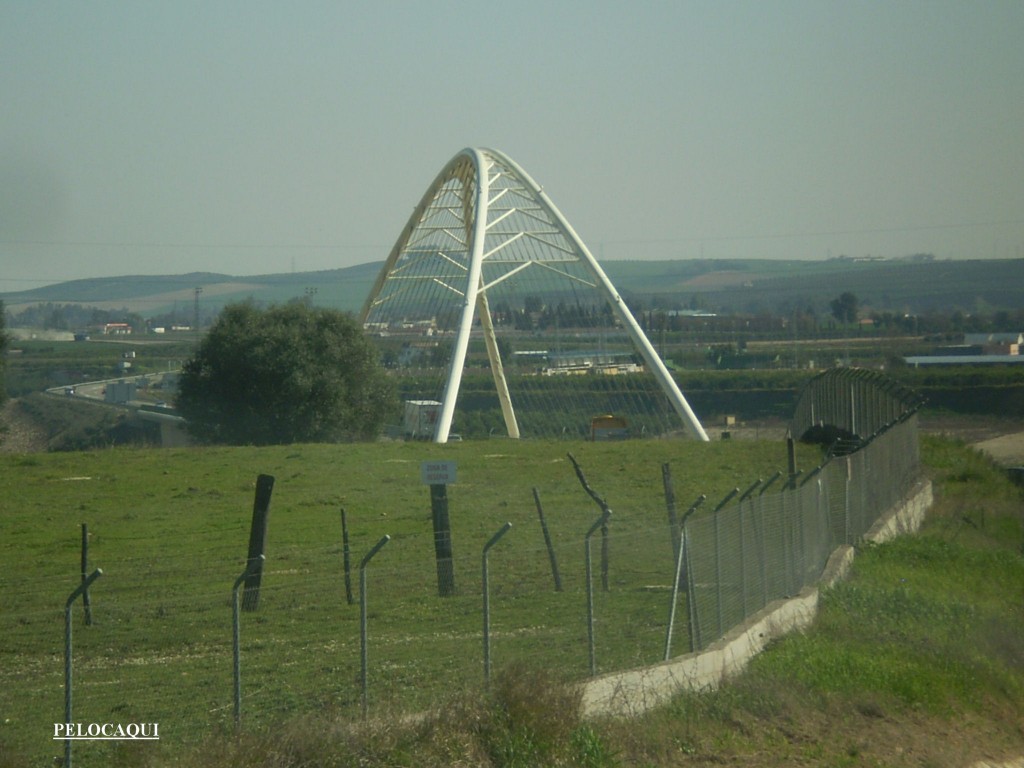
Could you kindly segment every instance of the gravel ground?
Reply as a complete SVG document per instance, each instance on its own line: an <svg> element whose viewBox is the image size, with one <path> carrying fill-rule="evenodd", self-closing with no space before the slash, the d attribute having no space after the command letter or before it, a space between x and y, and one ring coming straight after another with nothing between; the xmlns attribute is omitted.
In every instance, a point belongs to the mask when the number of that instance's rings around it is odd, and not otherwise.
<svg viewBox="0 0 1024 768"><path fill-rule="evenodd" d="M18 400L12 399L5 403L0 414L0 453L27 453L44 452L47 448L47 436L44 430L36 424L34 420L23 411Z"/></svg>

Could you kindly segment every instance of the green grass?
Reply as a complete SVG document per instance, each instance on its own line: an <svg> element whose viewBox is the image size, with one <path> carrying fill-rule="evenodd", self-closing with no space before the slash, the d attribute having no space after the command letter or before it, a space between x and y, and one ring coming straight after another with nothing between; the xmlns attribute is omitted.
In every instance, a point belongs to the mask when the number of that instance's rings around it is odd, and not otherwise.
<svg viewBox="0 0 1024 768"><path fill-rule="evenodd" d="M570 450L614 510L610 593L598 593L598 660L603 670L656 661L663 637L665 549L660 465L671 461L680 500L705 492L712 498L776 467L785 454L781 444L652 442L610 445L496 441L439 446L415 444L103 452L6 457L0 460L0 547L6 603L0 615L0 766L43 762L61 751L50 730L63 709L61 605L77 581L80 521L91 526L91 561L106 572L93 588L94 627L85 628L75 607L76 721L160 721L161 744L75 745L77 765L326 766L505 766L524 765L659 766L713 762L752 765L966 765L968 756L1021 754L1019 711L1024 711L1024 543L1020 495L983 456L949 440L923 439L923 456L936 485L937 502L921 534L860 550L851 579L825 593L815 627L773 644L743 675L718 692L683 696L664 709L625 723L580 721L577 701L561 683L586 676L581 537L599 511L580 487L564 454ZM266 575L259 613L243 615L243 733L231 735L230 585L242 567L256 472L275 474ZM450 490L458 595L436 598L427 488L419 484L419 462L428 457L456 460L460 480ZM393 537L368 568L371 720L360 722L358 610L345 602L341 576L340 507L347 509L355 561L386 532ZM480 642L480 549L506 519L514 527L490 554L495 673L490 693L483 690ZM560 558L566 592L553 592L530 489L538 486Z"/></svg>
<svg viewBox="0 0 1024 768"><path fill-rule="evenodd" d="M353 565L385 534L392 539L368 567L371 700L374 709L420 710L453 689L478 687L482 679L480 567L482 546L506 520L514 527L491 553L492 655L497 668L524 661L549 667L572 679L587 675L582 537L600 511L582 489L565 454L573 451L592 485L612 505L610 591L597 593L597 650L601 670L651 663L660 657L672 562L661 483L661 464L670 461L680 504L706 492L712 500L785 464L784 444L653 441L613 444L497 440L445 445L399 444L103 451L0 458L0 548L5 566L0 581L6 601L0 620L0 709L4 720L0 740L36 759L53 751L52 725L63 713L63 603L79 579L80 523L88 523L90 566L105 571L90 592L95 625L85 628L80 604L75 606L75 719L84 722L124 721L130 717L162 723L160 751L169 753L231 723L230 587L244 565L256 474L275 476L261 609L242 618L244 718L251 728L302 713L329 711L351 718L358 713L361 693L358 607L346 603L343 583L340 509L347 510ZM439 458L458 462L458 482L449 488L457 595L438 599L428 489L420 483L420 461ZM564 592L554 592L531 488L540 493L559 559ZM82 742L78 765L101 764L110 754ZM800 455L802 466L812 466L817 456L812 449Z"/></svg>

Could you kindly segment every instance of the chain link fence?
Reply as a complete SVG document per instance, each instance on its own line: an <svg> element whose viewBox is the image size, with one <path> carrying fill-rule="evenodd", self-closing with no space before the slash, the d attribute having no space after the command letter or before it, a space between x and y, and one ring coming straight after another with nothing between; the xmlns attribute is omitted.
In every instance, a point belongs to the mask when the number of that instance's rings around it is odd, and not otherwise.
<svg viewBox="0 0 1024 768"><path fill-rule="evenodd" d="M793 596L819 579L832 552L841 545L857 543L882 514L906 498L920 476L917 417L912 413L881 429L852 454L832 457L804 477L796 473L775 493L753 493L706 516L690 518L685 525L687 586L692 650L702 649L772 601Z"/></svg>

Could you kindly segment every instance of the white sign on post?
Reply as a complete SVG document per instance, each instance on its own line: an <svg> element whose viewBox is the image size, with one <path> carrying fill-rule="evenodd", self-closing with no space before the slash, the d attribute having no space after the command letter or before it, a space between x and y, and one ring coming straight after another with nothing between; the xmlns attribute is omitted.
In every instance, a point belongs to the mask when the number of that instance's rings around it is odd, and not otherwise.
<svg viewBox="0 0 1024 768"><path fill-rule="evenodd" d="M456 462L452 461L423 461L421 464L421 479L423 484L434 485L444 485L456 483Z"/></svg>

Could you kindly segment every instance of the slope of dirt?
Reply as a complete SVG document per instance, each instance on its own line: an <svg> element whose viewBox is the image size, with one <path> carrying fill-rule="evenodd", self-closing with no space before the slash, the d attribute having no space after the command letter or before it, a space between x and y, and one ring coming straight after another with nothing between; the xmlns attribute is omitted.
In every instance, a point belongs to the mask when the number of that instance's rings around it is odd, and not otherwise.
<svg viewBox="0 0 1024 768"><path fill-rule="evenodd" d="M0 453L28 453L43 452L47 450L48 439L45 429L23 410L18 399L11 399L6 402L0 412Z"/></svg>

